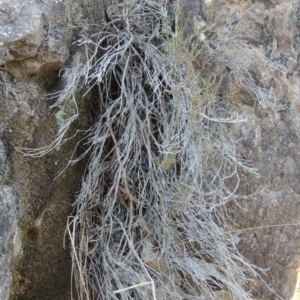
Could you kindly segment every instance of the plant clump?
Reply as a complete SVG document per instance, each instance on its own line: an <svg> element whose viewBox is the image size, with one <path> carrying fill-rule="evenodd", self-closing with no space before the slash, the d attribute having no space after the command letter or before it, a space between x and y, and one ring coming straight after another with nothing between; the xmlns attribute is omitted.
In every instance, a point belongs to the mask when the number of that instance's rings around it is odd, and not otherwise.
<svg viewBox="0 0 300 300"><path fill-rule="evenodd" d="M65 80L64 90L57 94L57 106L66 99L73 100L81 78L95 99L95 122L87 134L87 152L90 156L88 168L74 206L74 216L70 217L68 225L72 248L73 272L79 299L222 299L222 294L227 293L233 299L245 300L252 298L245 288L249 280L248 273L256 274L255 270L241 255L236 248L229 224L225 205L230 201L238 201L239 169L255 172L238 157L234 140L230 133L230 124L242 121L231 104L219 100L218 92L222 81L222 73L213 73L213 65L216 61L226 66L226 57L221 55L218 33L203 37L203 33L199 32L199 37L187 37L177 20L180 12L175 3L165 0L125 0L106 7L106 23L100 26L94 26L93 33L80 39L78 45L85 49L85 57L64 72ZM267 106L267 99L263 90L254 85L249 74L242 73L238 64L231 66L237 79L255 95L263 106ZM78 113L77 109L75 114L63 124L56 140L48 147L39 150L48 151L64 141L63 136Z"/></svg>

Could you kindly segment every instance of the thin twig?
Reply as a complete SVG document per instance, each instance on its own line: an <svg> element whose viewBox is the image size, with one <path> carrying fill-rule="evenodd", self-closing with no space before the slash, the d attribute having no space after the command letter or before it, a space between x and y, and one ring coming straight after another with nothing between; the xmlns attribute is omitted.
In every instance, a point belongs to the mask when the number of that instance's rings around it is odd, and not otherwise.
<svg viewBox="0 0 300 300"><path fill-rule="evenodd" d="M279 224L269 225L254 227L250 227L241 229L231 230L230 233L239 232L247 231L252 230L268 228L280 227L291 226L299 226L300 224L300 223L288 223L286 224Z"/></svg>
<svg viewBox="0 0 300 300"><path fill-rule="evenodd" d="M142 286L150 284L152 284L152 282L150 281L148 282L146 282L138 284L122 289L118 290L113 292L114 294L121 293L128 290L136 288Z"/></svg>

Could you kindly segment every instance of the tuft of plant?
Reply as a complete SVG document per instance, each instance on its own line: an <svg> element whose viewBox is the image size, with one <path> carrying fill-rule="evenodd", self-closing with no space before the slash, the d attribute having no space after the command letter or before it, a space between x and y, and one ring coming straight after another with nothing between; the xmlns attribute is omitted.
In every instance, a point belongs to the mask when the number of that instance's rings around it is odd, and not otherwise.
<svg viewBox="0 0 300 300"><path fill-rule="evenodd" d="M255 96L264 109L269 106L265 91L256 85L250 74L237 63L233 64L222 52L224 37L219 38L217 33L204 38L200 27L198 36L185 37L176 17L180 13L175 4L167 0L124 0L121 4L117 1L106 7L107 20L103 26L94 26L90 35L81 38L78 43L84 50L85 55L64 72L64 85L62 90L53 96L57 100L55 106L61 105L65 101L72 101L76 113L63 123L55 141L47 147L30 151L31 155L43 155L64 142L64 137L70 125L78 116L75 94L82 80L97 100L96 121L87 133L87 152L90 157L88 168L74 206L74 216L69 218L68 229L72 247L73 273L79 299L221 299L225 292L233 299L246 300L252 298L245 288L249 281L249 273L256 275L256 269L246 261L236 248L229 223L226 208L227 201L238 201L239 169L254 172L237 154L234 140L230 133L230 124L242 121L229 103L219 101L218 93L222 80L222 72L214 73L213 65L217 62L226 67L230 62L235 78Z"/></svg>

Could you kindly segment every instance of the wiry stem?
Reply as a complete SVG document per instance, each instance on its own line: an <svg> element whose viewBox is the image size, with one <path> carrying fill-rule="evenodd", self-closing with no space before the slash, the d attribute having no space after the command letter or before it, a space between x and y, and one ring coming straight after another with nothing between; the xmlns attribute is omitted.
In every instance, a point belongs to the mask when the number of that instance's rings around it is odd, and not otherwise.
<svg viewBox="0 0 300 300"><path fill-rule="evenodd" d="M72 99L81 78L91 92L96 85L100 94L98 120L88 132L89 167L74 207L75 217L68 223L73 255L74 275L80 299L217 299L219 291L228 291L234 299L247 300L251 298L244 288L249 280L247 272L256 273L255 269L237 252L226 217L226 202L236 198L240 180L239 171L255 172L244 161L238 158L235 143L230 133L230 124L243 121L228 103L219 103L217 93L222 79L219 74L208 74L205 63L213 59L227 65L227 57L219 50L219 56L201 54L201 49L190 50L190 43L183 38L178 27L174 33L168 12L173 9L168 0L127 0L121 5L117 2L107 9L108 20L102 29L91 37L81 39L79 45L85 47L86 61L65 71L66 83L64 89L57 96L57 106L65 99ZM268 108L269 102L264 90L256 86L250 74L241 66L231 62L230 67L237 81L256 95L262 106ZM50 145L35 152L28 151L30 155L43 155L61 143L70 123L78 116L77 112L61 128L56 140ZM217 53L221 45L217 38L214 42ZM198 57L202 57L202 68L198 69Z"/></svg>

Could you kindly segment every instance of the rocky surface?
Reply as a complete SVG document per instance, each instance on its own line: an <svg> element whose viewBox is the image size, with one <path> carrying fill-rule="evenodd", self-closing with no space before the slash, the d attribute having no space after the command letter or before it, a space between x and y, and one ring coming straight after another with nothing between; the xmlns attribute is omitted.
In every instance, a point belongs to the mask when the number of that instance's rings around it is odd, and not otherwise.
<svg viewBox="0 0 300 300"><path fill-rule="evenodd" d="M66 166L80 138L79 134L67 145L50 153L42 158L27 157L16 148L20 147L39 148L47 145L52 141L63 120L54 117L59 111L48 108L53 103L42 96L57 89L60 84L59 71L63 66L67 66L72 60L72 44L78 33L75 27L83 17L82 8L89 5L89 2L67 3L60 1L13 1L1 0L0 7L0 210L0 299L69 299L71 264L67 239L65 247L63 246L67 220L72 210L72 203L83 173L84 163L69 168L59 178L55 179ZM88 116L85 103L78 94L78 104L82 114L71 130L72 135L79 129L88 128ZM93 5L84 10L86 14L92 10L99 13ZM57 109L64 111L64 106Z"/></svg>
<svg viewBox="0 0 300 300"><path fill-rule="evenodd" d="M0 0L0 287L0 299L69 299L71 265L68 251L62 247L67 217L71 211L71 204L83 173L84 164L69 169L55 181L53 180L66 165L78 140L74 140L58 151L54 151L42 158L24 157L14 146L35 148L44 146L51 142L60 125L52 115L58 112L49 110L50 103L42 100L42 95L59 86L59 70L70 63L75 50L71 45L88 28L86 24L102 18L101 1L67 1ZM299 210L300 206L300 106L299 93L300 21L300 3L295 0L280 1L272 0L205 0L180 0L180 4L188 13L182 15L187 26L187 33L193 32L195 25L212 26L220 32L233 37L242 44L233 44L223 48L221 64L229 60L232 66L239 66L250 72L258 85L270 92L269 97L274 106L261 109L257 104L254 96L241 85L237 85L232 70L228 68L221 92L223 99L232 103L246 122L232 126L232 131L238 140L239 154L257 170L257 175L245 173L241 174L240 194L253 196L241 200L238 207L231 208L239 250L254 264L267 270L261 275L273 290L268 289L260 279L254 279L251 285L252 294L257 299L291 299L294 292L297 270L300 266ZM73 130L86 128L88 124L85 102L79 101L83 117L74 126ZM249 42L254 47L244 52L239 46ZM260 56L269 59L269 64L261 64Z"/></svg>
<svg viewBox="0 0 300 300"><path fill-rule="evenodd" d="M300 264L299 213L300 201L299 178L299 148L300 144L299 101L299 53L300 5L299 1L242 1L238 0L186 1L182 0L180 6L184 11L182 24L186 23L186 34L192 34L200 27L218 31L218 37L221 42L215 56L217 64L227 67L220 94L223 100L232 102L240 117L248 121L230 127L236 138L239 155L257 171L257 175L242 173L239 193L253 197L242 197L238 207L232 207L232 220L236 229L233 233L239 242L238 247L250 262L264 269L262 276L269 288L259 279L255 279L251 285L252 296L256 299L291 299L295 290L297 270ZM249 93L249 89L242 84L238 84L239 75L247 72L256 84L265 89L270 107L257 103L256 95Z"/></svg>
<svg viewBox="0 0 300 300"><path fill-rule="evenodd" d="M243 59L242 65L253 74L258 84L270 92L270 99L275 105L272 111L262 113L253 102L249 101L249 96L243 87L232 84L229 74L226 90L227 97L237 105L240 115L249 121L244 124L240 124L234 128L235 134L239 141L238 146L241 157L252 162L252 166L257 170L257 175L243 174L242 183L239 193L248 195L255 194L252 199L241 201L241 209L235 208L233 215L234 222L241 231L236 231L240 238L239 247L243 254L254 264L266 270L263 277L272 290L268 289L260 280L255 280L251 286L252 294L258 299L291 299L293 294L296 281L296 271L300 264L299 213L300 201L299 178L299 148L300 144L299 109L299 69L298 65L299 53L298 37L299 33L299 1L233 1L229 2L220 0L213 2L216 26L221 28L236 18L237 20L233 30L238 39L253 44L257 55L251 52L247 53L248 58L239 55L239 59ZM249 57L259 57L261 54L270 60L269 65L254 65ZM233 54L230 59L236 59Z"/></svg>
<svg viewBox="0 0 300 300"><path fill-rule="evenodd" d="M37 1L22 1L21 5L19 1L11 1L1 0L0 39L0 65L5 65L8 70L12 73L15 78L22 78L29 75L37 75L40 77L48 77L58 72L69 53L68 48L69 43L64 27L59 26L55 28L50 28L49 17L52 9L59 11L59 5L54 6L50 1L49 6Z"/></svg>
<svg viewBox="0 0 300 300"><path fill-rule="evenodd" d="M17 225L18 218L20 215L20 200L11 187L3 186L0 191L0 204L1 208L0 221L0 264L1 268L0 275L0 283L1 287L0 294L0 299L7 299L9 295L11 282L12 280L10 263L11 259L15 259L19 253L21 245L20 241L19 232ZM14 250L13 252L8 251L9 246L10 238L12 238Z"/></svg>

